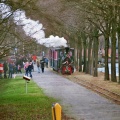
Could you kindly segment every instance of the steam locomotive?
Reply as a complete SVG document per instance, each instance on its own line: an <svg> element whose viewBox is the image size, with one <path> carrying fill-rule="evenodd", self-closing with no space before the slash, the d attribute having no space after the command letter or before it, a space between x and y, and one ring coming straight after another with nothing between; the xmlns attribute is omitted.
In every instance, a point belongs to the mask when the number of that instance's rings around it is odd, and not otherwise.
<svg viewBox="0 0 120 120"><path fill-rule="evenodd" d="M51 48L49 54L50 58L49 56L50 61L50 65L53 69L54 71L61 72L63 74L72 74L74 71L74 48L64 47L66 48Z"/></svg>

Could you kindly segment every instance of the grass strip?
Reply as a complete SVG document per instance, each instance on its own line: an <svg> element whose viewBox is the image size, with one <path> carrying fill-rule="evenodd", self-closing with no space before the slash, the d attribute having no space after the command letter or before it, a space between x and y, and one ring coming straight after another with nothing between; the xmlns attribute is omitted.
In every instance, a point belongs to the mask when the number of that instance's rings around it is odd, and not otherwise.
<svg viewBox="0 0 120 120"><path fill-rule="evenodd" d="M51 110L52 104L56 102L56 100L52 98L46 96L41 88L38 87L35 82L31 80L28 84L27 82L28 87L28 91L26 95L26 88L25 79L24 81L22 77L17 77L14 79L0 79L0 119L3 120L50 120L52 119L52 115Z"/></svg>

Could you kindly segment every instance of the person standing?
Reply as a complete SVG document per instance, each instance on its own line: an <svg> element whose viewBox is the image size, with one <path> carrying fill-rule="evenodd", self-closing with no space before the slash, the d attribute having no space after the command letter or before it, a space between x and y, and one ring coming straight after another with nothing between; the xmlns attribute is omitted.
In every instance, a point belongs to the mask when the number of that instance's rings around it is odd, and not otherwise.
<svg viewBox="0 0 120 120"><path fill-rule="evenodd" d="M28 75L28 69L27 69L29 65L29 62L28 61L24 63L24 65L25 75Z"/></svg>
<svg viewBox="0 0 120 120"><path fill-rule="evenodd" d="M48 58L45 58L46 67L48 68Z"/></svg>
<svg viewBox="0 0 120 120"><path fill-rule="evenodd" d="M33 54L32 59L35 65L36 61L37 57L38 56L34 55Z"/></svg>
<svg viewBox="0 0 120 120"><path fill-rule="evenodd" d="M13 72L13 67L14 67L12 62L10 62L9 65L9 73L8 78L12 78Z"/></svg>
<svg viewBox="0 0 120 120"><path fill-rule="evenodd" d="M32 61L30 61L27 69L27 77L29 72L31 79L32 77L32 70L33 66Z"/></svg>
<svg viewBox="0 0 120 120"><path fill-rule="evenodd" d="M38 59L37 62L38 73L40 73L40 61Z"/></svg>
<svg viewBox="0 0 120 120"><path fill-rule="evenodd" d="M34 65L32 60L32 70L34 73Z"/></svg>
<svg viewBox="0 0 120 120"><path fill-rule="evenodd" d="M44 60L41 60L40 62L41 66L41 70L43 74L44 72L44 62L45 64Z"/></svg>
<svg viewBox="0 0 120 120"><path fill-rule="evenodd" d="M6 61L5 60L3 66L4 74L4 78L8 78L7 77L8 65Z"/></svg>

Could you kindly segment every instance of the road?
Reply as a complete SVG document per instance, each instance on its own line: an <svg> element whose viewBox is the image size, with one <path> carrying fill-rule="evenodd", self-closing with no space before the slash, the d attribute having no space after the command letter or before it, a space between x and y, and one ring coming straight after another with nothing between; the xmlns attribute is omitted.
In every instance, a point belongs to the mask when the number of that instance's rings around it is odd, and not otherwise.
<svg viewBox="0 0 120 120"><path fill-rule="evenodd" d="M56 74L51 70L47 68L45 68L45 72L43 73L37 73L37 69L35 65L35 72L33 72L33 80L44 90L45 94L51 97L53 97L59 100L59 103L62 107L63 112L68 116L75 118L77 120L120 120L120 105L118 105L103 97L102 97L98 94L77 84L72 82L65 78L61 76Z"/></svg>

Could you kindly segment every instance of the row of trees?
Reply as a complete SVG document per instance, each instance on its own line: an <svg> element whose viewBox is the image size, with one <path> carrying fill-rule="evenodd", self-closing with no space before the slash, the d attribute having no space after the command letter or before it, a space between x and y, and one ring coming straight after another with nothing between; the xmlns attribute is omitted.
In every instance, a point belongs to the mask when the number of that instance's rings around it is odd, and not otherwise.
<svg viewBox="0 0 120 120"><path fill-rule="evenodd" d="M7 0L9 1L4 1L4 5L2 0L1 2L0 0L1 5L0 7L2 7L6 5L8 5L11 9L8 13L10 14L5 13L7 12L0 11L0 36L1 34L0 39L0 59L4 58L12 54L16 54L15 53L16 50L18 54L20 54L24 55L28 53L33 53L33 54L37 52L38 49L40 53L41 48L40 50L41 46L36 42L36 40L26 36L23 30L22 31L22 26L17 26L14 22L13 17L13 13L18 9L28 9L31 5L34 2L31 0L25 1L17 0L19 1L15 1ZM6 16L4 17L3 17L4 15ZM7 14L7 17L6 15Z"/></svg>
<svg viewBox="0 0 120 120"><path fill-rule="evenodd" d="M104 79L107 80L111 80L111 81L120 83L120 75L118 79L117 81L116 72L116 43L118 39L118 60L119 66L118 71L120 67L120 43L119 39L120 33L120 1L118 0L74 0L76 1L70 0L61 0L57 3L62 4L62 6L57 5L58 9L53 13L54 12L52 8L52 12L55 20L61 21L62 24L54 24L54 28L52 32L52 34L63 36L68 40L68 45L69 43L71 47L74 47L76 52L75 56L76 60L76 68L78 65L79 69L79 70L92 75L96 77L98 76L97 67L98 69L98 51L100 48L100 42L101 38L104 38L104 44L106 44L102 47L105 49L105 58L104 56L105 62L105 75ZM108 50L111 46L111 77L109 74L108 61L109 57L108 56ZM82 70L82 64L84 60L84 66ZM61 13L56 13L57 11L61 11ZM50 14L51 16L51 12L46 12ZM66 11L71 11L71 14L70 12ZM87 53L88 50L88 55ZM120 74L120 70L119 73Z"/></svg>
<svg viewBox="0 0 120 120"><path fill-rule="evenodd" d="M98 64L98 51L100 44L99 40L101 39L101 36L103 36L105 45L104 44L105 54L105 75L104 79L106 80L110 80L108 64L108 50L110 47L110 42L111 44L111 76L111 81L120 83L120 75L118 79L117 81L116 72L116 42L118 38L118 60L119 66L118 70L120 67L120 43L119 39L120 35L120 1L118 0L86 0L74 0L76 1L70 0L62 0L58 2L64 3L66 3L62 5L65 7L68 7L72 9L72 11L76 10L75 15L73 15L74 17L76 15L79 21L72 24L68 24L72 21L70 19L66 26L64 23L65 23L63 17L61 19L60 17L56 19L53 23L54 28L50 29L51 33L56 35L63 36L68 39L68 44L69 42L70 46L75 48L76 52L76 66L79 66L79 70L92 75L94 76L98 76L97 70ZM14 32L16 27L14 23L12 21L11 14L10 16L4 19L0 18L0 31L1 35L0 42L0 57L5 55L10 52L8 51L12 48L19 47L19 45L22 49L22 46L26 45L26 51L30 50L28 46L29 42L24 39L27 39L35 42L35 40L30 40L30 38L24 37L26 36L21 33L20 35L20 29L16 32ZM21 0L15 1L17 0L12 0L10 1L4 1L7 2L5 3L10 5L13 11L14 11L19 8L21 8L27 11L29 10L27 9L40 10L35 6L38 0L34 1L29 0L27 1ZM41 13L41 17L45 17L46 21L47 21L51 20L47 17L47 15L41 8L41 11L37 14ZM84 67L82 70L82 63L84 60ZM55 17L51 17L53 21ZM46 33L46 34L50 35L50 32ZM67 15L66 13L64 17L67 16ZM67 14L71 17L72 15ZM65 9L62 9L62 13L63 11ZM34 43L33 48L35 45ZM76 18L72 19L73 20ZM56 21L58 20L59 22ZM51 24L52 26L52 21ZM15 43L17 44L12 44ZM88 50L88 55L87 53ZM120 74L120 70L119 73Z"/></svg>
<svg viewBox="0 0 120 120"><path fill-rule="evenodd" d="M78 22L71 24L67 25L68 26L64 28L64 31L62 27L60 29L58 26L58 32L54 34L60 34L58 35L65 36L68 40L68 44L69 42L70 46L75 48L76 53L75 56L76 60L75 64L77 69L79 66L79 70L92 75L95 77L99 76L98 75L97 69L98 67L98 51L101 47L100 42L102 38L104 41L104 47L102 44L102 47L105 51L105 57L104 55L105 63L105 74L104 79L107 80L111 80L111 81L120 83L120 75L117 80L116 71L116 44L117 42L118 52L118 60L119 68L118 66L119 76L120 74L120 39L119 41L120 33L120 1L118 0L74 0L76 1L68 0L70 1L62 0L62 2L68 7L69 5L72 10L72 11L76 10L75 15L76 13L78 20L79 18ZM109 69L108 64L109 56L108 50L109 52L109 48L111 48L111 77L109 74ZM84 66L82 70L82 64L84 60ZM74 15L68 14L68 16L73 16L74 18Z"/></svg>
<svg viewBox="0 0 120 120"><path fill-rule="evenodd" d="M81 0L79 4L77 2L75 5L79 10L82 18L80 18L80 27L73 32L75 32L74 36L73 33L68 35L73 36L70 41L73 45L72 41L74 38L75 42L74 47L76 48L77 52L77 57L76 62L78 67L79 65L79 71L82 71L82 56L83 56L84 65L83 72L91 74L96 77L97 76L98 76L97 70L98 64L98 56L99 42L101 38L101 36L104 36L104 40L105 46L104 45L105 53L105 58L104 56L105 62L105 75L104 79L106 80L110 80L114 82L116 82L120 83L120 76L119 77L117 81L116 72L116 43L118 39L118 60L119 66L118 71L120 68L120 39L119 41L120 33L120 1L118 0L90 0ZM110 47L110 43L111 45L111 80L109 74L108 61L108 50ZM81 53L82 49L84 51L84 55L82 55L82 51ZM78 61L77 61L79 58L79 64ZM120 71L119 70L119 75L120 75ZM88 49L88 53L87 55L87 51ZM69 28L68 32L70 30Z"/></svg>

